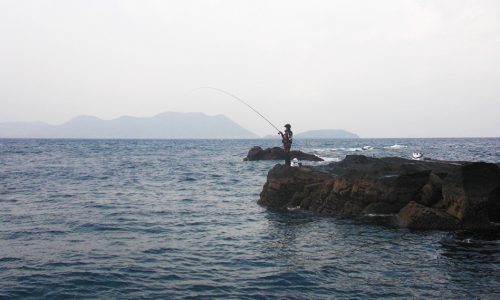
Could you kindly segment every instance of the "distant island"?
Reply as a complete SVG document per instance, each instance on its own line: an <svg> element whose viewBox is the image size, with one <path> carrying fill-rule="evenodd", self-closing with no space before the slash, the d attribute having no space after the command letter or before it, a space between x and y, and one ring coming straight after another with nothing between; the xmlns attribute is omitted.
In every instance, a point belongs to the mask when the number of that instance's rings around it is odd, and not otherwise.
<svg viewBox="0 0 500 300"><path fill-rule="evenodd" d="M356 134L352 133L342 129L322 129L318 130L312 130L294 134L294 138L307 139L356 139L360 137ZM268 135L263 138L276 138L276 135Z"/></svg>
<svg viewBox="0 0 500 300"><path fill-rule="evenodd" d="M342 129L323 129L319 130L312 130L300 133L294 135L294 138L309 139L353 139L358 138L360 137L356 134L352 133Z"/></svg>
<svg viewBox="0 0 500 300"><path fill-rule="evenodd" d="M0 123L0 138L118 138L171 139L253 139L259 137L223 115L209 116L202 113L191 113L165 112L152 117L137 117L125 116L110 120L104 120L91 116L80 116L60 125L52 125L41 122L26 122Z"/></svg>

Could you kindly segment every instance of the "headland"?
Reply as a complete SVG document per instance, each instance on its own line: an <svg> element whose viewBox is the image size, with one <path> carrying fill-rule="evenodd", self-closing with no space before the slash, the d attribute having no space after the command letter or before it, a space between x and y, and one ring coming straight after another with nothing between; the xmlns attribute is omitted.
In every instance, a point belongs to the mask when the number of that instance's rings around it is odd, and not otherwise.
<svg viewBox="0 0 500 300"><path fill-rule="evenodd" d="M326 165L314 166L290 167L282 165L276 165L269 171L266 182L260 195L259 204L270 208L282 210L291 209L300 209L327 215L356 218L383 218L393 225L415 229L453 230L459 229L482 230L496 230L500 228L494 223L500 221L500 169L499 164L480 162L422 160L412 160L395 157L375 158L358 155L348 155L344 160Z"/></svg>

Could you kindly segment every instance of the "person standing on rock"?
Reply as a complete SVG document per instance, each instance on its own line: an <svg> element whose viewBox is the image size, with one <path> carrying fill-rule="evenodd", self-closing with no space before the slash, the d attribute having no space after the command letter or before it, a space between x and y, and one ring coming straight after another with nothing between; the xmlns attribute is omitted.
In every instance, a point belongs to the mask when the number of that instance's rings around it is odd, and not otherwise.
<svg viewBox="0 0 500 300"><path fill-rule="evenodd" d="M291 124L287 124L283 126L286 128L284 133L280 131L279 132L282 138L283 147L285 155L285 165L289 166L291 165L290 156L290 149L292 144L293 138L293 133L291 130Z"/></svg>

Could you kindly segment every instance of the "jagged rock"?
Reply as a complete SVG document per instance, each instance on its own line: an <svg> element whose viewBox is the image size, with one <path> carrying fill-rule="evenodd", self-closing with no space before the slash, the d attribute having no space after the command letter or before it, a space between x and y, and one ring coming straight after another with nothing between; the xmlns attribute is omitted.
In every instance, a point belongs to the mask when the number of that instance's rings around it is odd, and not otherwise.
<svg viewBox="0 0 500 300"><path fill-rule="evenodd" d="M399 224L412 229L459 229L459 220L442 210L425 206L414 201L412 201L398 212L398 221L402 223Z"/></svg>
<svg viewBox="0 0 500 300"><path fill-rule="evenodd" d="M425 206L431 206L437 203L441 199L442 191L442 187L443 181L440 177L433 173L430 173L428 182L421 189L420 193L415 200L419 203Z"/></svg>
<svg viewBox="0 0 500 300"><path fill-rule="evenodd" d="M434 208L427 207L416 202L412 201L398 212L398 219L403 227L407 227L413 229L430 229L451 230L460 228L460 223L458 219L445 212L445 211Z"/></svg>
<svg viewBox="0 0 500 300"><path fill-rule="evenodd" d="M310 168L306 167L296 168L298 167L290 167L283 165L277 165L272 169L273 173L273 176L268 178L261 195L260 203L270 208L285 209L288 207L295 207L300 203L302 199L308 197L312 189L308 189L305 187L311 187L311 184L320 183L327 179L327 175L322 173L314 172ZM299 202L296 202L292 200L295 194Z"/></svg>
<svg viewBox="0 0 500 300"><path fill-rule="evenodd" d="M347 156L343 161L315 167L310 166L297 168L278 165L270 170L259 201L260 204L277 209L285 209L295 207L324 214L354 217L389 215L398 215L399 224L406 227L422 229L483 229L492 227L491 222L500 221L500 169L498 165L490 163L451 162L430 160L418 161L399 158L372 158L359 155Z"/></svg>
<svg viewBox="0 0 500 300"><path fill-rule="evenodd" d="M472 226L479 225L491 219L494 221L499 221L500 191L500 168L492 164L480 162L467 164L460 168L453 170L445 179L443 183L443 203L448 213L454 216L463 222L468 223Z"/></svg>
<svg viewBox="0 0 500 300"><path fill-rule="evenodd" d="M249 151L246 158L244 158L245 161L268 160L285 160L285 153L283 148L277 147L269 148L265 149L265 150L258 146L253 146ZM291 159L296 158L302 161L322 161L324 160L315 155L306 153L300 151L292 150L290 154Z"/></svg>

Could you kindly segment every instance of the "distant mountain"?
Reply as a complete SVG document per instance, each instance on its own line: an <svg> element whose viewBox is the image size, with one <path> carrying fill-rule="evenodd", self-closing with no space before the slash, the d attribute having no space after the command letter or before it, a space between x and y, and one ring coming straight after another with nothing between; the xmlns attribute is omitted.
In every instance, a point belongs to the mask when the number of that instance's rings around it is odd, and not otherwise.
<svg viewBox="0 0 500 300"><path fill-rule="evenodd" d="M0 123L0 138L121 138L170 139L202 139L209 138L222 139L257 138L258 136L242 127L223 115L209 116L202 113L189 113L167 112L151 117L135 117L125 116L111 120L104 120L91 116L80 116L60 125L52 125L40 122L22 123Z"/></svg>
<svg viewBox="0 0 500 300"><path fill-rule="evenodd" d="M321 130L313 130L300 133L294 135L294 138L307 139L352 139L359 138L359 136L353 133L340 129L323 129Z"/></svg>

